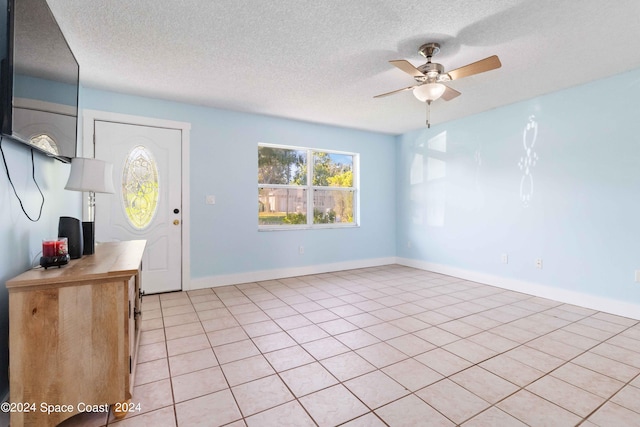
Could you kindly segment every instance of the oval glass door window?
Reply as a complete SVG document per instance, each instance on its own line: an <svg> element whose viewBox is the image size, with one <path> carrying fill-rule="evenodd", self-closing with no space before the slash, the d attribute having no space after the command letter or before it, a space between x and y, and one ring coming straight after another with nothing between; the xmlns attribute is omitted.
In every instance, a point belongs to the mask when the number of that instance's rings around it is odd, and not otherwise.
<svg viewBox="0 0 640 427"><path fill-rule="evenodd" d="M48 135L44 134L40 134L31 138L29 142L34 145L42 149L47 152L57 155L60 154L56 142Z"/></svg>
<svg viewBox="0 0 640 427"><path fill-rule="evenodd" d="M157 210L159 194L159 186L158 169L154 158L149 150L143 146L136 146L131 151L126 158L123 170L122 185L122 193L125 212L129 221L135 228L140 230L146 228L152 221Z"/></svg>

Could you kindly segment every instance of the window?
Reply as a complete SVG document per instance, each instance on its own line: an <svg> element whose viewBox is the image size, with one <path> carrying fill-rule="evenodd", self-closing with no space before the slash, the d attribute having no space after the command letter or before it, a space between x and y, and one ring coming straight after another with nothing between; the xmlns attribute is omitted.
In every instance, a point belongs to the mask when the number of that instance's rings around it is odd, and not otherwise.
<svg viewBox="0 0 640 427"><path fill-rule="evenodd" d="M136 229L141 230L147 227L151 222L156 212L159 195L159 186L158 171L156 163L150 151L145 146L135 146L127 156L123 169L122 184L122 201L128 220Z"/></svg>
<svg viewBox="0 0 640 427"><path fill-rule="evenodd" d="M263 144L258 144L258 223L260 229L278 229L353 226L358 225L357 201L358 197L358 154L350 153Z"/></svg>

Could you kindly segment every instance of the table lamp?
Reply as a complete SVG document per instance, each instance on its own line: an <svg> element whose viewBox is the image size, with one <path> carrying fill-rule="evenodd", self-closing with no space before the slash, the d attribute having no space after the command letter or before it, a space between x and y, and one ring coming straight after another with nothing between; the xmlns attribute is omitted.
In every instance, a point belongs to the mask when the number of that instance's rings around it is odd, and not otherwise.
<svg viewBox="0 0 640 427"><path fill-rule="evenodd" d="M86 255L93 254L95 249L95 193L115 193L113 182L113 165L104 161L92 158L83 158L77 157L71 159L71 169L69 179L64 189L76 191L88 192L88 221L82 222L82 235L83 249L82 254Z"/></svg>

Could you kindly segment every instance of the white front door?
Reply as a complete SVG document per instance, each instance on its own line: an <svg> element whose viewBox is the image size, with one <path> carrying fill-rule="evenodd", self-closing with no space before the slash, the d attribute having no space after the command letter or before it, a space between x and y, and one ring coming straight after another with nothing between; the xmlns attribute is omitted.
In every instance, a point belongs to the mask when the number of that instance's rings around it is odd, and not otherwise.
<svg viewBox="0 0 640 427"><path fill-rule="evenodd" d="M142 263L142 289L147 294L182 290L181 253L182 224L181 187L181 130L110 122L96 120L94 127L94 157L113 164L115 194L96 194L95 225L95 242L146 239L147 244Z"/></svg>

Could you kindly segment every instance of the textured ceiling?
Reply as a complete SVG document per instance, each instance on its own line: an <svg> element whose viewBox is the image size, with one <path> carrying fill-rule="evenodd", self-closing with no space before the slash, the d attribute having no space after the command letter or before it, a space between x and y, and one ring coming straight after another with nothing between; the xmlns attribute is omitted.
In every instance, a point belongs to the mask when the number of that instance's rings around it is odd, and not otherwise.
<svg viewBox="0 0 640 427"><path fill-rule="evenodd" d="M436 2L421 0L270 0L47 0L80 64L81 80L85 86L215 107L396 134L425 126L425 107L409 91L379 99L372 96L414 84L411 77L387 63L393 59L406 59L418 66L426 61L416 51L421 44L433 41L442 44L441 53L433 59L451 70L497 53L502 61L502 68L449 83L463 95L449 102L438 100L432 104L431 123L440 123L640 67L640 0L605 2L598 0L452 0Z"/></svg>
<svg viewBox="0 0 640 427"><path fill-rule="evenodd" d="M74 84L78 78L78 68L75 64L67 46L63 34L58 30L54 20L45 3L40 0L18 0L15 4L15 13L17 17L14 23L14 66L17 74L54 80ZM39 31L33 31L34 27L38 27Z"/></svg>

